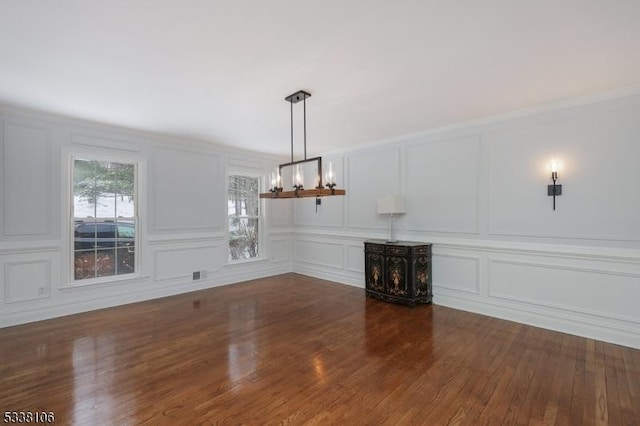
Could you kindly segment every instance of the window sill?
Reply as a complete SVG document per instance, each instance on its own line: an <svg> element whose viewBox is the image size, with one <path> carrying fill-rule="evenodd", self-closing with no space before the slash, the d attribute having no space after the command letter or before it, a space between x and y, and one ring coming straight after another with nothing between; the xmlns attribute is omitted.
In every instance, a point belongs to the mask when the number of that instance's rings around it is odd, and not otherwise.
<svg viewBox="0 0 640 426"><path fill-rule="evenodd" d="M256 263L262 263L270 261L270 258L266 257L256 257L258 258L240 260L234 261L229 261L223 266L226 267L234 267L239 266Z"/></svg>
<svg viewBox="0 0 640 426"><path fill-rule="evenodd" d="M81 281L69 283L59 289L64 292L83 289L94 288L102 286L110 286L124 284L129 284L142 282L147 280L152 277L145 275L140 275L136 275L118 278L107 277L103 279L97 279L87 280L87 282L81 282Z"/></svg>

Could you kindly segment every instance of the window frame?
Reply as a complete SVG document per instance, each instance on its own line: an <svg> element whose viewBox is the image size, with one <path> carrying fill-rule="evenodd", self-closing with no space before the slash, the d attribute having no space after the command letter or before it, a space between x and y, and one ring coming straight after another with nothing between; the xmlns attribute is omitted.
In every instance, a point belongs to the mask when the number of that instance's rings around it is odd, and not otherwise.
<svg viewBox="0 0 640 426"><path fill-rule="evenodd" d="M67 193L67 199L65 215L67 238L66 256L67 260L67 277L65 281L67 288L82 287L98 284L136 280L142 277L141 251L142 253L141 210L142 198L140 194L142 170L144 169L143 159L135 155L120 155L96 149L91 151L76 150L66 153L67 161L67 173L65 186ZM76 160L109 162L132 165L134 170L134 189L133 193L134 213L133 218L126 218L134 221L135 228L134 245L134 269L132 273L110 275L106 276L81 279L75 279L75 235L74 186L75 164Z"/></svg>
<svg viewBox="0 0 640 426"><path fill-rule="evenodd" d="M264 202L258 195L264 191L265 179L262 173L254 171L250 171L239 169L227 170L225 182L225 208L226 226L225 224L226 234L227 250L226 257L228 265L234 265L262 261L266 259L266 254L265 233L264 226L265 222L264 217ZM258 214L257 218L258 222L258 255L253 258L232 260L230 254L230 244L231 240L230 227L230 216L228 211L229 193L229 189L231 176L240 176L258 179L258 192L256 195L258 203ZM238 216L252 218L253 216Z"/></svg>

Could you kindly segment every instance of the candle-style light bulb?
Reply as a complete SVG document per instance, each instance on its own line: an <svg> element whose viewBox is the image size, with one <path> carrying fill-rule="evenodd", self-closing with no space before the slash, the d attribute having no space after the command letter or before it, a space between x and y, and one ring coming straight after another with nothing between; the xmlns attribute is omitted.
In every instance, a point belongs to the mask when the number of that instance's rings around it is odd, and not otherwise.
<svg viewBox="0 0 640 426"><path fill-rule="evenodd" d="M295 181L295 186L302 188L303 186L303 178L301 174L300 175L300 170L299 165L296 166Z"/></svg>
<svg viewBox="0 0 640 426"><path fill-rule="evenodd" d="M555 160L550 163L551 175L552 180L556 180L558 176L559 163Z"/></svg>
<svg viewBox="0 0 640 426"><path fill-rule="evenodd" d="M332 162L329 163L329 168L328 183L333 184L335 183L333 171L332 166Z"/></svg>

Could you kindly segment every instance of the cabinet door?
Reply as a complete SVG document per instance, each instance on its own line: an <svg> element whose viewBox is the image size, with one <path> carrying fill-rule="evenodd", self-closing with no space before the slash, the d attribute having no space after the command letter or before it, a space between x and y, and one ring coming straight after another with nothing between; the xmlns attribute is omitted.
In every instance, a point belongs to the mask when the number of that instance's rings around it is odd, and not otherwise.
<svg viewBox="0 0 640 426"><path fill-rule="evenodd" d="M385 292L384 280L385 268L383 255L379 253L366 252L365 257L366 283L366 288L383 293Z"/></svg>
<svg viewBox="0 0 640 426"><path fill-rule="evenodd" d="M408 260L406 257L388 256L386 264L387 271L386 278L386 293L390 295L406 297L411 295L408 288Z"/></svg>
<svg viewBox="0 0 640 426"><path fill-rule="evenodd" d="M431 266L429 260L429 256L420 256L413 259L413 268L412 268L414 272L413 281L415 284L415 297L429 296L429 276L430 278L429 270Z"/></svg>

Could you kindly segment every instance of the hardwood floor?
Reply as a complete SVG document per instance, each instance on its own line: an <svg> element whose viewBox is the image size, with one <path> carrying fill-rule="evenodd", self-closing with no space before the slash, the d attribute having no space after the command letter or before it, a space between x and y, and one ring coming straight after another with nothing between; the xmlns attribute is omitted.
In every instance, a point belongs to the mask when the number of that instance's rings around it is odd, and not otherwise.
<svg viewBox="0 0 640 426"><path fill-rule="evenodd" d="M8 328L0 330L0 411L53 411L57 424L265 424L423 424L498 425L503 424L640 425L640 351L429 304L412 308L364 298L364 290L294 274L286 275Z"/></svg>

